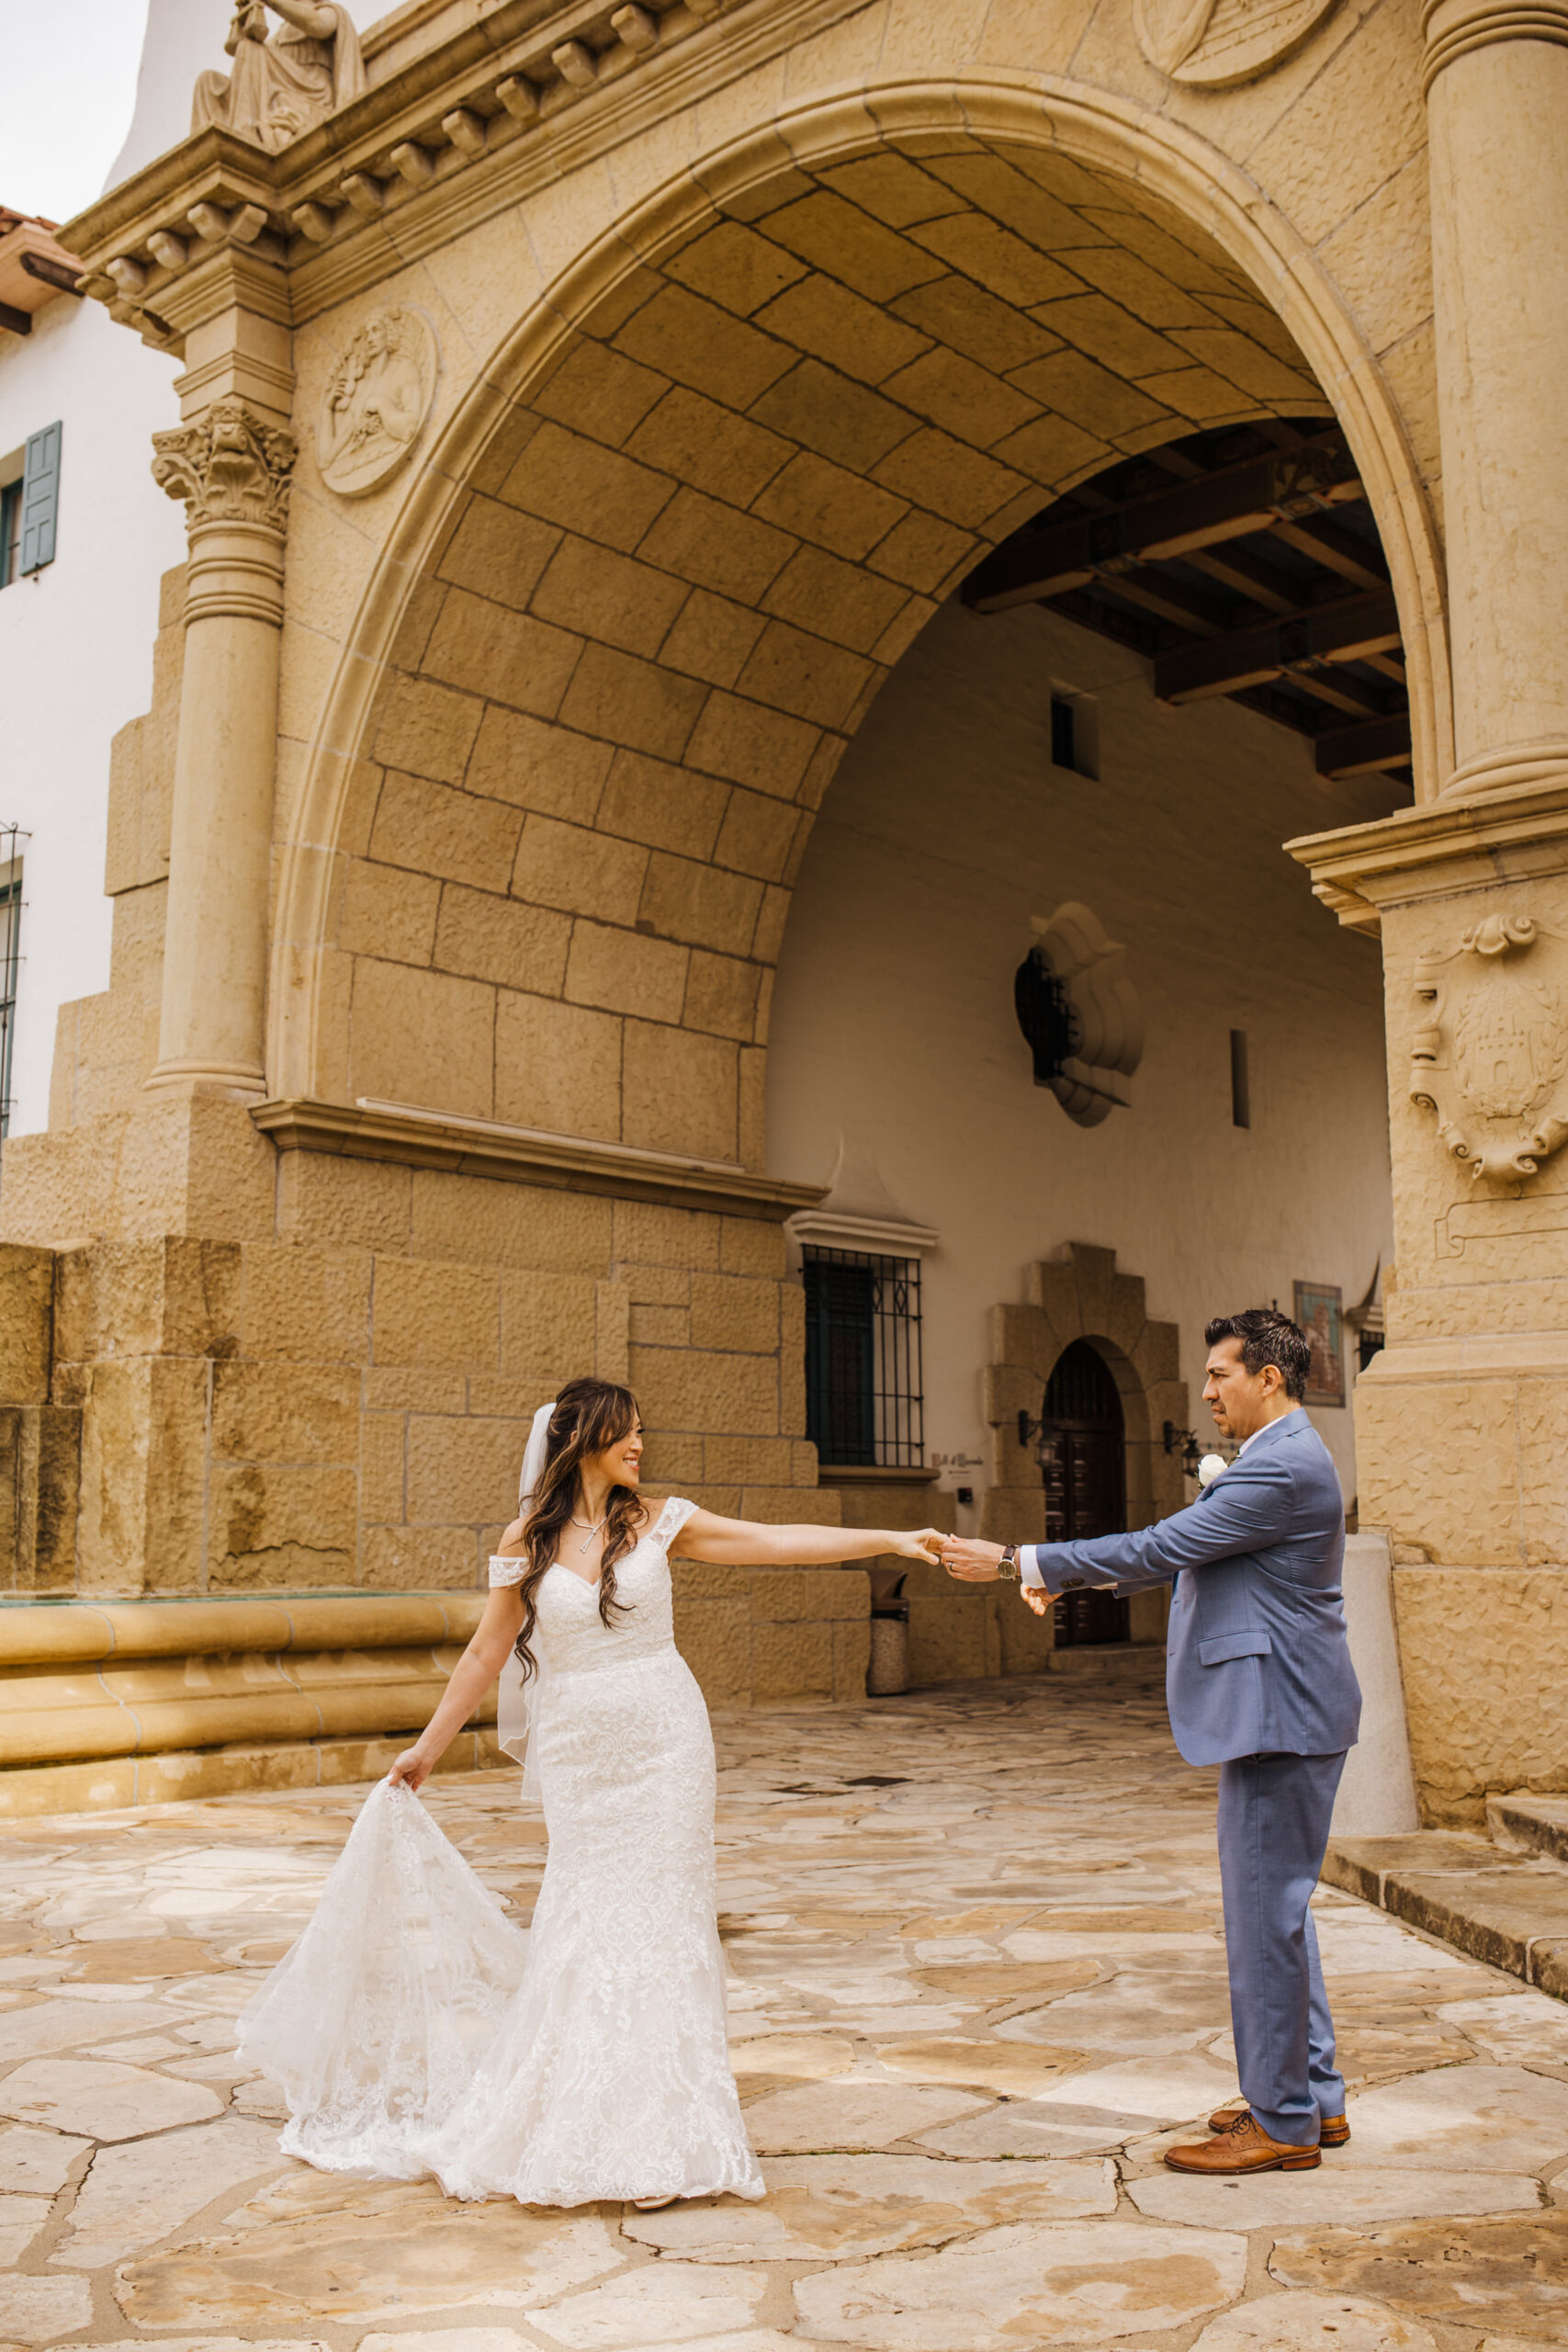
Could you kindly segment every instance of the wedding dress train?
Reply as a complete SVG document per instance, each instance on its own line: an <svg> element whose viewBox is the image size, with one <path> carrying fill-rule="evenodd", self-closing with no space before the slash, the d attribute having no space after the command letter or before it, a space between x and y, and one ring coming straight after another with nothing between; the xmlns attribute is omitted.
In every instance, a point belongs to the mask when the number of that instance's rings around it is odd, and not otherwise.
<svg viewBox="0 0 1568 2352"><path fill-rule="evenodd" d="M546 1669L529 1735L549 1833L548 1863L528 1937L514 1926L413 1796L383 1782L367 1799L310 1925L241 2018L242 2053L283 2086L291 2116L280 2145L320 2168L397 2179L434 2173L450 2196L558 2205L649 2196L765 2193L743 2125L728 2058L713 1840L716 1775L711 1733L699 1688L674 1646L669 1545L696 1506L672 1498L615 1571L625 1614L604 1626L595 1589L558 1564L541 1581L534 1646ZM520 1581L523 1563L496 1559L491 1583Z"/></svg>

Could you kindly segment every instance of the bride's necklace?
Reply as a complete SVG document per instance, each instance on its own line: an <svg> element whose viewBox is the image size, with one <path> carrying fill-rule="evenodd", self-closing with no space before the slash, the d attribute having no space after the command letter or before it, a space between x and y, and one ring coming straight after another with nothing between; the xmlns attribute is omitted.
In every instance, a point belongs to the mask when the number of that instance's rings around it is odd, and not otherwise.
<svg viewBox="0 0 1568 2352"><path fill-rule="evenodd" d="M570 1523L575 1527L588 1530L580 1546L580 1554L586 1555L595 1536L599 1534L607 1523L608 1513L597 1522L591 1524L570 1514Z"/></svg>

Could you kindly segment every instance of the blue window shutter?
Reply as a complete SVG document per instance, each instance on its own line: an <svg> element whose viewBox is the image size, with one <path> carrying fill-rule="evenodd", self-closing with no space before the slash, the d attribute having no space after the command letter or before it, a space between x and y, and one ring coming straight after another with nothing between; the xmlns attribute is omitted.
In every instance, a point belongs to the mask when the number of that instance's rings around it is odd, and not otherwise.
<svg viewBox="0 0 1568 2352"><path fill-rule="evenodd" d="M19 573L25 575L34 572L54 560L60 484L62 424L58 422L29 436L25 447Z"/></svg>

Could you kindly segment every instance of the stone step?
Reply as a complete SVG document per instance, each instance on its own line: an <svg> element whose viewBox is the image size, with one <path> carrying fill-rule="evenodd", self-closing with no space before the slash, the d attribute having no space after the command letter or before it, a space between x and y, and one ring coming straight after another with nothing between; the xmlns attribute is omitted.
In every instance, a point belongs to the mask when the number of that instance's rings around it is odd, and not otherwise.
<svg viewBox="0 0 1568 2352"><path fill-rule="evenodd" d="M1479 1832L1426 1831L1399 1837L1331 1838L1322 1878L1483 1962L1506 1971L1548 1993L1568 2000L1568 1866L1535 1849L1504 1847ZM1531 1808L1553 1802L1531 1798Z"/></svg>
<svg viewBox="0 0 1568 2352"><path fill-rule="evenodd" d="M1529 1852L1568 1864L1568 1798L1538 1795L1529 1792L1488 1798L1487 1825L1495 1843L1506 1850Z"/></svg>
<svg viewBox="0 0 1568 2352"><path fill-rule="evenodd" d="M1047 1671L1084 1680L1105 1681L1138 1680L1164 1685L1167 1649L1163 1641L1156 1643L1121 1643L1053 1648L1048 1656Z"/></svg>

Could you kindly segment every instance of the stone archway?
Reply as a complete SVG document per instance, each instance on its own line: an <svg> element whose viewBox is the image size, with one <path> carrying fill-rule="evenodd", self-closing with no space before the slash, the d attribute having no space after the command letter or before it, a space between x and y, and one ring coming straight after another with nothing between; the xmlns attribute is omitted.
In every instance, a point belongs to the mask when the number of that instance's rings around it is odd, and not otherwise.
<svg viewBox="0 0 1568 2352"><path fill-rule="evenodd" d="M985 1498L982 1532L993 1541L1038 1541L1045 1537L1044 1499L1038 1466L1017 1435L1020 1411L1038 1419L1045 1385L1063 1351L1076 1340L1087 1340L1106 1362L1117 1385L1124 1420L1127 1522L1141 1527L1181 1507L1186 1498L1179 1451L1167 1453L1163 1433L1166 1421L1188 1428L1188 1390L1179 1373L1179 1327L1147 1317L1143 1279L1117 1270L1116 1250L1074 1241L1054 1260L1035 1262L1026 1272L1024 1303L993 1309L992 1360L987 1369L984 1416L993 1431L994 1481ZM1157 1641L1164 1634L1167 1596L1157 1591L1132 1597L1130 1634L1134 1643Z"/></svg>
<svg viewBox="0 0 1568 2352"><path fill-rule="evenodd" d="M741 141L663 188L574 264L507 342L457 411L368 588L313 749L280 882L267 1061L279 1136L421 1160L441 1117L761 1169L761 1076L770 982L795 865L835 763L889 667L979 551L1106 460L1209 421L1337 405L1370 490L1407 625L1419 774L1441 766L1440 600L1429 516L1396 421L1337 296L1235 169L1189 135L1067 85L1035 92L966 83L960 125L949 92L903 85L789 117L787 165L775 130ZM1154 327L1123 306L1132 284L1162 317L1204 316L1206 327Z"/></svg>

